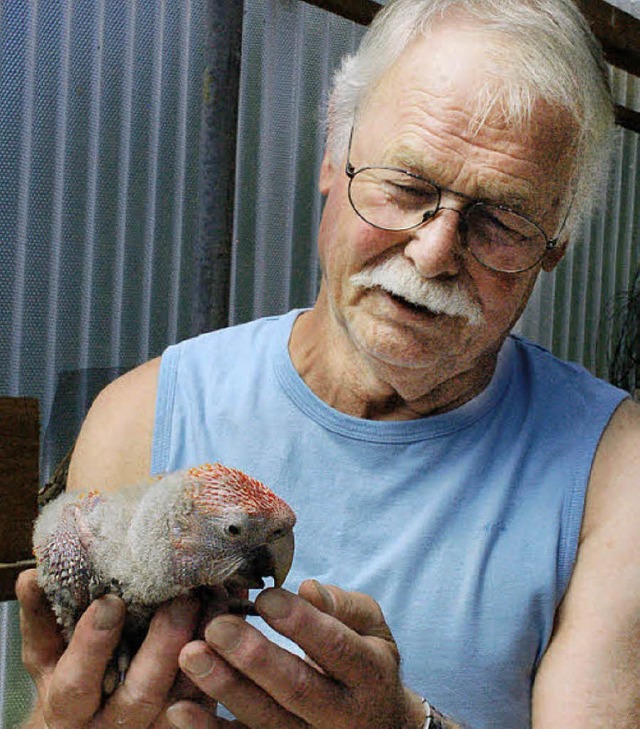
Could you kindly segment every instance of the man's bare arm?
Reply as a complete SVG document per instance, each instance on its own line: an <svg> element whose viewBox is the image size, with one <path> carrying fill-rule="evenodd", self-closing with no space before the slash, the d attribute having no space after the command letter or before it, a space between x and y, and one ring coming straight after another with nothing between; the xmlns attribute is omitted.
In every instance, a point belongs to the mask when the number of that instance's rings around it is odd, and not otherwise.
<svg viewBox="0 0 640 729"><path fill-rule="evenodd" d="M627 400L618 408L604 434L593 465L576 566L568 591L559 610L552 640L540 667L534 687L533 727L561 726L565 729L586 729L609 726L619 729L634 729L640 726L640 566L640 406Z"/></svg>
<svg viewBox="0 0 640 729"><path fill-rule="evenodd" d="M155 401L160 359L155 359L133 370L114 381L98 395L84 422L75 447L69 470L67 490L99 489L105 491L115 490L124 485L138 482L149 476L155 411Z"/></svg>

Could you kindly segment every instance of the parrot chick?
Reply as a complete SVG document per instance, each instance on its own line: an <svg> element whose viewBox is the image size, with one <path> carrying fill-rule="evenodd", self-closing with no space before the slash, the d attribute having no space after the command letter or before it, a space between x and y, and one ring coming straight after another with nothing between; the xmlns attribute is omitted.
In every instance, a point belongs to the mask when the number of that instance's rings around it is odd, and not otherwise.
<svg viewBox="0 0 640 729"><path fill-rule="evenodd" d="M33 540L38 582L49 599L66 640L70 640L76 623L91 601L108 592L118 594L128 607L117 671L122 679L130 656L142 642L152 616L161 603L200 588L213 588L216 595L227 599L227 606L243 601L249 588L264 588L263 577L272 577L277 588L285 581L293 559L295 514L289 506L262 483L235 469L216 464L205 465L171 473L149 482L124 488L112 493L63 493L44 508L35 523Z"/></svg>

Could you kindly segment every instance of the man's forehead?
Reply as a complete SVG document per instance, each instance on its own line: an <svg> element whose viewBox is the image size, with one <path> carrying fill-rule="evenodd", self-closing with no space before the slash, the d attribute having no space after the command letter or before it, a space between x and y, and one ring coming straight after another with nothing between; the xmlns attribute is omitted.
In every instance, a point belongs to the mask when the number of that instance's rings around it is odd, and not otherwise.
<svg viewBox="0 0 640 729"><path fill-rule="evenodd" d="M384 165L399 167L474 198L505 205L526 214L539 206L533 198L555 196L568 184L571 165L569 156L573 147L573 132L558 110L541 103L535 106L533 123L508 122L499 114L489 114L481 123L474 126L475 99L466 108L460 91L452 87L450 95L446 93L447 85L441 79L434 91L431 77L418 69L413 76L390 75L379 84L356 119L353 164ZM403 66L397 65L396 72L403 70Z"/></svg>
<svg viewBox="0 0 640 729"><path fill-rule="evenodd" d="M509 53L504 39L477 24L472 24L464 16L459 18L460 26L451 26L451 19L432 28L427 35L415 38L378 80L361 105L361 111L370 106L376 115L387 110L419 103L427 112L432 107L440 113L446 108L446 113L466 120L468 129L460 128L459 133L473 137L480 126L491 126L499 133L517 127L518 134L525 135L532 124L537 128L543 115L556 115L559 110L538 98L527 80L519 77L517 72L508 63ZM516 99L526 99L526 103L516 103Z"/></svg>

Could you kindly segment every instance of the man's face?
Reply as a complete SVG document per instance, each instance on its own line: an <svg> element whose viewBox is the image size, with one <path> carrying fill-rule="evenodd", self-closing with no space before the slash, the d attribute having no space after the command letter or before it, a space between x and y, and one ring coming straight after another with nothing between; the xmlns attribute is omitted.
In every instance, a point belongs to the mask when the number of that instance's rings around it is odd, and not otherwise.
<svg viewBox="0 0 640 729"><path fill-rule="evenodd" d="M349 204L344 163L336 164L326 157L321 176L321 190L327 197L319 238L325 290L333 317L358 350L385 364L409 368L448 368L448 372L469 371L482 356L494 354L521 314L541 266L520 274L497 273L484 267L460 244L460 216L456 210L443 210L421 229L393 233L372 227L359 218ZM487 74L481 34L444 29L414 43L380 81L355 121L350 160L356 169L365 166L394 166L409 170L463 195L513 207L540 225L552 237L564 212L561 202L568 183L568 165L562 150L569 147L570 137L551 110L540 107L534 130L528 133L508 128L492 117L475 133L469 132L473 95ZM474 312L477 320L415 308L379 287L363 288L351 278L390 259L406 276L438 289L438 295L447 301L453 294ZM467 204L462 198L444 193L441 205L459 210ZM542 267L551 270L562 256L562 249L548 253Z"/></svg>

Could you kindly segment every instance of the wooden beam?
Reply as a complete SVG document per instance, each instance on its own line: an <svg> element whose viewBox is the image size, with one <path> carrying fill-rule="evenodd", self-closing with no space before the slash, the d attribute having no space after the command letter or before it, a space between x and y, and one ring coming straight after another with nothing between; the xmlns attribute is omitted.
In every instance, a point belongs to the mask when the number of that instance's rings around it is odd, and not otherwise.
<svg viewBox="0 0 640 729"><path fill-rule="evenodd" d="M628 108L617 104L615 108L616 121L618 125L622 127L640 134L640 112Z"/></svg>
<svg viewBox="0 0 640 729"><path fill-rule="evenodd" d="M192 313L192 333L199 333L228 326L233 244L233 214L235 202L235 182L244 6L243 0L207 0L207 26L206 67L203 82L203 100L200 141L198 195L199 202L197 231L195 243L195 279L193 286L195 297Z"/></svg>
<svg viewBox="0 0 640 729"><path fill-rule="evenodd" d="M603 0L574 0L590 24L594 33L602 45L606 59L610 63L636 76L640 76L640 20L618 8L611 5Z"/></svg>
<svg viewBox="0 0 640 729"><path fill-rule="evenodd" d="M39 443L40 429L38 400L31 398L0 397L0 600L15 600L14 585L18 572L32 565L32 551L31 546L33 522L37 515L37 499L39 476Z"/></svg>
<svg viewBox="0 0 640 729"><path fill-rule="evenodd" d="M372 0L304 0L309 3L347 19L362 25L369 25L378 11L382 8L381 4Z"/></svg>
<svg viewBox="0 0 640 729"><path fill-rule="evenodd" d="M21 572L27 569L35 567L35 559L5 564L0 562L0 601L9 601L16 600L15 589L15 584L18 577Z"/></svg>

